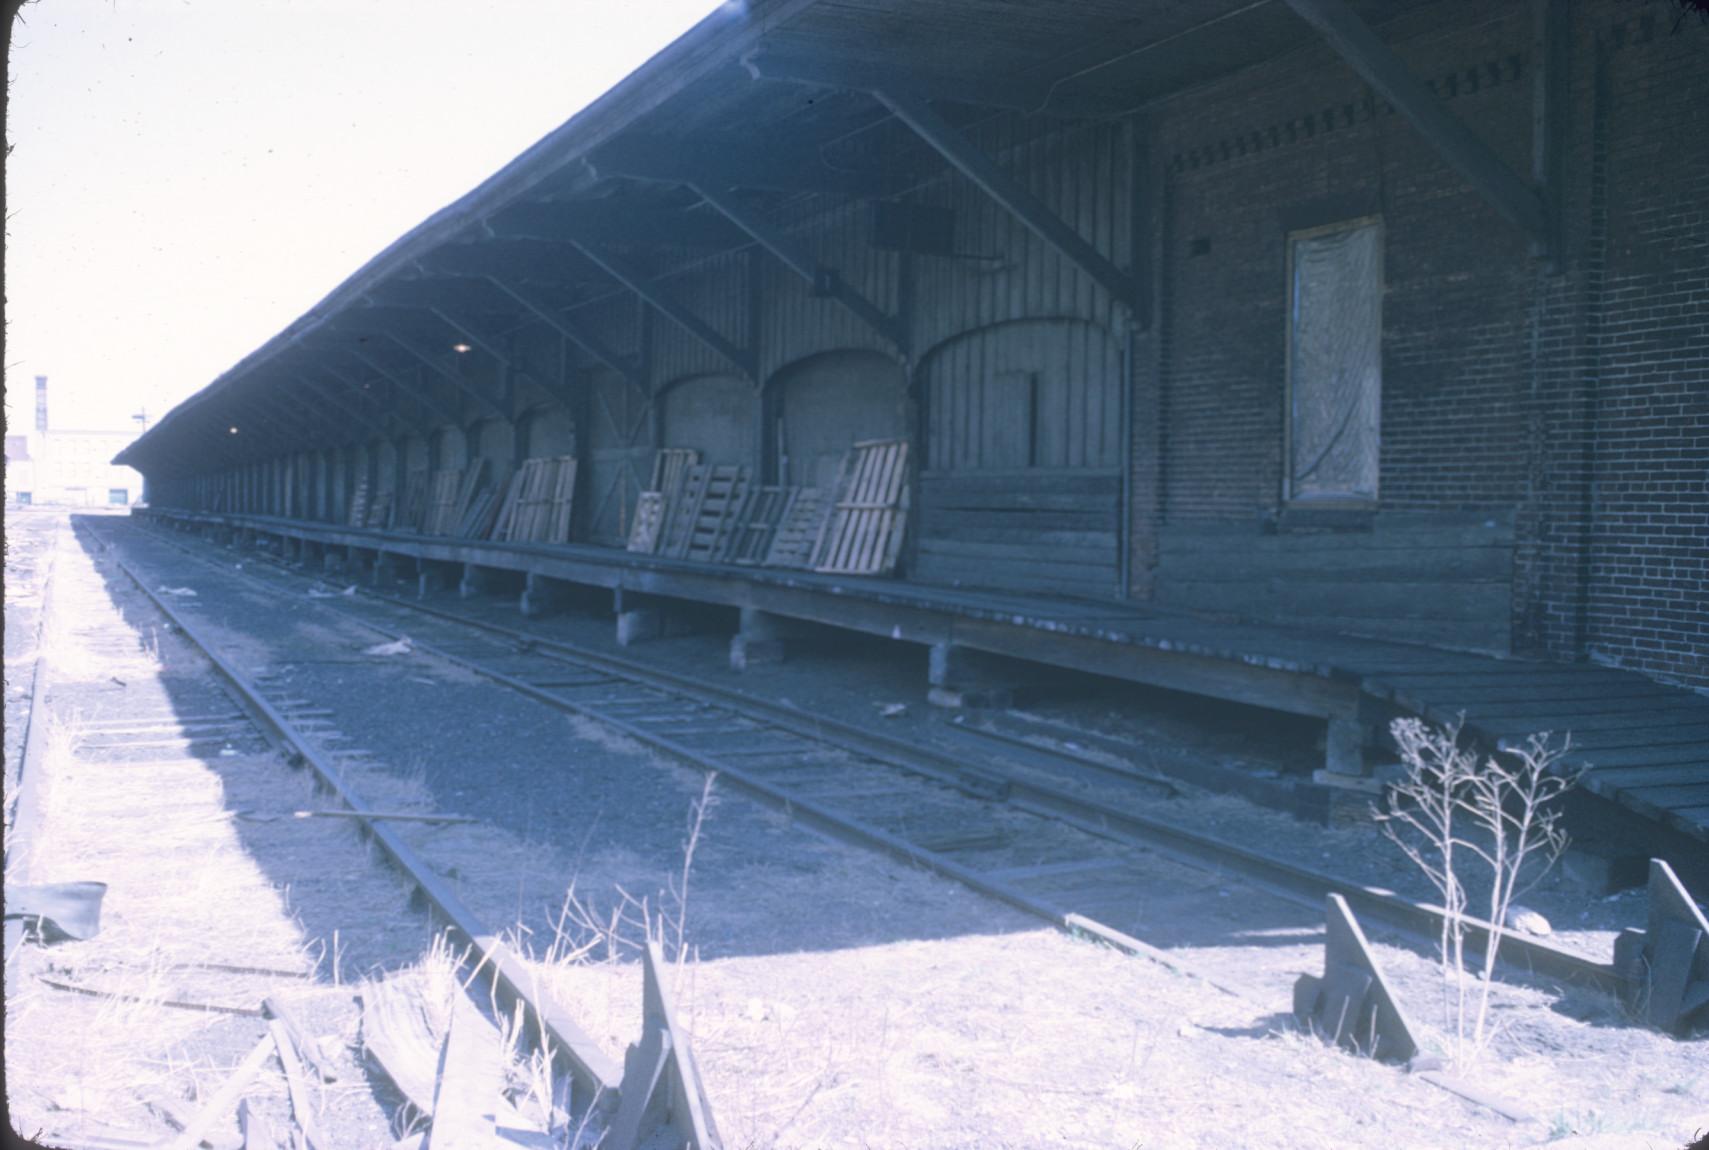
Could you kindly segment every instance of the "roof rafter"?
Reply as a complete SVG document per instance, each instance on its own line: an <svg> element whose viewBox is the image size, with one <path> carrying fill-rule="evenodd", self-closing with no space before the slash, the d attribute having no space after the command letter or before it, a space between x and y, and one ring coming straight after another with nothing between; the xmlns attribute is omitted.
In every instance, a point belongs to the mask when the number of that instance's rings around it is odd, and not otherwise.
<svg viewBox="0 0 1709 1150"><path fill-rule="evenodd" d="M1443 104L1343 0L1285 0L1288 6L1315 29L1356 73L1388 100L1497 211L1524 230L1532 242L1546 246L1551 234L1544 202L1535 189L1517 174L1482 140Z"/></svg>
<svg viewBox="0 0 1709 1150"><path fill-rule="evenodd" d="M673 321L706 346L735 366L749 379L758 382L758 372L754 354L740 348L714 330L624 258L577 241L576 246L592 261L633 291L657 311Z"/></svg>

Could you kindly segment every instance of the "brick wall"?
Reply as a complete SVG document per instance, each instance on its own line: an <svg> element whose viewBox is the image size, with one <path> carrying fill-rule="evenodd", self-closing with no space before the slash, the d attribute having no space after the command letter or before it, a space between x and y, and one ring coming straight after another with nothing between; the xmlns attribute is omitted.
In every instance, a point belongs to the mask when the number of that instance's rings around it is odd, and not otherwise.
<svg viewBox="0 0 1709 1150"><path fill-rule="evenodd" d="M1709 212L1709 29L1676 20L1669 4L1575 4L1561 259L1551 264L1532 256L1527 241L1327 49L1276 62L1166 105L1159 119L1163 301L1158 342L1162 416L1161 511L1165 524L1251 520L1280 507L1284 402L1285 240L1290 227L1380 213L1385 232L1382 506L1385 512L1516 509L1518 529L1513 616L1516 645L1526 653L1602 660L1704 687L1709 679ZM1533 67L1529 6L1448 3L1383 28L1383 35L1458 115L1520 175L1530 174Z"/></svg>

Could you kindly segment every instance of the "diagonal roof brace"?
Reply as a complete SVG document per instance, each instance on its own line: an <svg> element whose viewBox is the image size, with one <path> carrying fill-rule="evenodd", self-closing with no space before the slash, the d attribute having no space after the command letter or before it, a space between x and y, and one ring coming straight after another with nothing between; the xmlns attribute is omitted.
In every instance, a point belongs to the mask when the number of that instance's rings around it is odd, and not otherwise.
<svg viewBox="0 0 1709 1150"><path fill-rule="evenodd" d="M645 378L639 365L615 352L580 324L569 319L547 299L531 289L507 282L495 276L486 276L494 287L508 295L529 312L601 362L622 374L628 379L644 386Z"/></svg>
<svg viewBox="0 0 1709 1150"><path fill-rule="evenodd" d="M1042 240L1096 281L1117 301L1131 310L1136 293L1133 277L1116 266L1013 177L1006 173L970 139L961 133L917 95L894 90L874 90L871 94L948 162Z"/></svg>
<svg viewBox="0 0 1709 1150"><path fill-rule="evenodd" d="M377 359L359 348L347 347L346 351L393 383L444 424L461 426L462 421L457 413L439 403L432 395L431 390L424 380L409 382L393 369L388 367Z"/></svg>
<svg viewBox="0 0 1709 1150"><path fill-rule="evenodd" d="M904 355L909 354L908 339L902 320L888 314L840 276L835 269L821 263L804 246L744 206L734 197L709 182L689 181L689 185L709 204L746 232L822 295L835 299L893 345Z"/></svg>
<svg viewBox="0 0 1709 1150"><path fill-rule="evenodd" d="M368 394L371 381L363 381L345 374L329 364L323 362L316 365L317 369L334 380L345 389L345 393L353 404L367 403L370 414L382 421L382 435L389 437L396 433L384 423L387 416L395 418L404 429L424 434L432 428L431 420L421 413L392 402L392 392L388 391L387 401L383 403L377 398ZM389 377L382 377L391 389L410 394Z"/></svg>
<svg viewBox="0 0 1709 1150"><path fill-rule="evenodd" d="M1286 0L1287 5L1317 30L1346 63L1386 99L1424 136L1453 167L1503 215L1523 229L1533 242L1546 246L1550 232L1545 204L1534 188L1511 170L1494 151L1431 93L1343 0Z"/></svg>
<svg viewBox="0 0 1709 1150"><path fill-rule="evenodd" d="M408 353L427 367L454 384L459 390L468 395L491 414L500 419L509 419L508 412L471 381L437 362L434 358L412 341L394 332L383 332L384 337Z"/></svg>
<svg viewBox="0 0 1709 1150"><path fill-rule="evenodd" d="M737 347L709 326L623 258L596 248L582 241L572 240L573 244L590 260L632 290L656 310L682 327L698 340L735 366L752 381L758 382L757 365L753 354Z"/></svg>

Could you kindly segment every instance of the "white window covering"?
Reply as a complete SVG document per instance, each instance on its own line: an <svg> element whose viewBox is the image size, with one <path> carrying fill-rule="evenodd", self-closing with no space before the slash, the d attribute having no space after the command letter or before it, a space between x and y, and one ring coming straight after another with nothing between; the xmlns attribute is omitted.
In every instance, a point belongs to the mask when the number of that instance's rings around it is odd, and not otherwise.
<svg viewBox="0 0 1709 1150"><path fill-rule="evenodd" d="M1288 498L1295 501L1376 501L1378 488L1381 390L1381 231L1375 220L1290 236L1289 400Z"/></svg>

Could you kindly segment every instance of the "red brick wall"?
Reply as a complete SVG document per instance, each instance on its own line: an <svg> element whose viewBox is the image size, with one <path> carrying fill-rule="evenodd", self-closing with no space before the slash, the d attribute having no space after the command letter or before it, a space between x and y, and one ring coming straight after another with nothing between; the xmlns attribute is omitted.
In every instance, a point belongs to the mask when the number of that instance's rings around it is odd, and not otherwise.
<svg viewBox="0 0 1709 1150"><path fill-rule="evenodd" d="M1282 463L1285 237L1290 227L1377 212L1385 227L1382 507L1385 512L1517 509L1514 623L1517 646L1527 653L1607 661L1700 686L1709 685L1709 212L1709 29L1676 20L1670 4L1575 4L1561 259L1552 265L1532 256L1528 242L1327 49L1279 61L1165 105L1158 119L1163 285L1159 338L1162 423L1161 510L1165 524L1252 520L1279 507ZM1533 69L1529 6L1447 2L1381 30L1400 55L1516 172L1530 177Z"/></svg>

